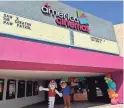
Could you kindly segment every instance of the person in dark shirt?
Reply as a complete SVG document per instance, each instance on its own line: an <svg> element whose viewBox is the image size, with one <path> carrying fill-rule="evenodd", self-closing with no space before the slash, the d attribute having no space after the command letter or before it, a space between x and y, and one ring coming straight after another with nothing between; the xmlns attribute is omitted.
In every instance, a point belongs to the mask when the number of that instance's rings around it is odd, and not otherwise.
<svg viewBox="0 0 124 108"><path fill-rule="evenodd" d="M64 108L71 108L70 97L70 92L71 94L70 88L65 81L61 81L60 83L62 90L61 91L63 94L64 104Z"/></svg>

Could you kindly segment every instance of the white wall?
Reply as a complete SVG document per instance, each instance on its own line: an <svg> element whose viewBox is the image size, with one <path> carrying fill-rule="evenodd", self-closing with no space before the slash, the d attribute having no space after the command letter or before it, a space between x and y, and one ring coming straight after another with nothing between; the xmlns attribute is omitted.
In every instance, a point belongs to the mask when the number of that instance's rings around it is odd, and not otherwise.
<svg viewBox="0 0 124 108"><path fill-rule="evenodd" d="M27 79L21 79L17 78L19 79L15 78L6 78L0 77L0 78L5 80L4 84L4 88L3 99L4 100L0 101L0 108L21 108L25 106L40 102L45 100L45 96L44 92L40 92L38 96L34 96L19 98L17 98L17 94L18 89L17 85L18 87L18 80L25 80L26 82ZM16 79L16 98L14 99L12 99L6 100L6 95L7 83L7 79ZM44 85L44 81L38 81L39 83L39 85L45 86ZM34 80L29 79L29 80L34 81L36 81L38 80Z"/></svg>
<svg viewBox="0 0 124 108"><path fill-rule="evenodd" d="M124 23L120 24L114 25L114 28L117 40L120 52L120 56L124 57L123 47L124 37L124 30L123 32L124 28Z"/></svg>

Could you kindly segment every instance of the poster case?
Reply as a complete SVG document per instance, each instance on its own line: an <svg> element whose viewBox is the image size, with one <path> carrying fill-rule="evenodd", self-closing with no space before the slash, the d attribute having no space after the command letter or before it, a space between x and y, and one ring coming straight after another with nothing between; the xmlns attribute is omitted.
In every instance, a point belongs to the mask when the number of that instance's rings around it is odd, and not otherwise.
<svg viewBox="0 0 124 108"><path fill-rule="evenodd" d="M25 97L25 81L23 80L19 80L18 83L18 91L17 98L20 98Z"/></svg>
<svg viewBox="0 0 124 108"><path fill-rule="evenodd" d="M39 87L39 83L36 81L34 81L33 84L33 96L39 95L39 89L38 91Z"/></svg>
<svg viewBox="0 0 124 108"><path fill-rule="evenodd" d="M3 96L4 86L4 80L2 79L0 79L0 101L3 100Z"/></svg>
<svg viewBox="0 0 124 108"><path fill-rule="evenodd" d="M26 91L26 96L32 96L33 89L32 91L33 87L32 81L27 81L27 85L26 88L27 86Z"/></svg>
<svg viewBox="0 0 124 108"><path fill-rule="evenodd" d="M16 94L16 80L11 80L11 79L7 81L7 88L6 95L6 99L14 99Z"/></svg>

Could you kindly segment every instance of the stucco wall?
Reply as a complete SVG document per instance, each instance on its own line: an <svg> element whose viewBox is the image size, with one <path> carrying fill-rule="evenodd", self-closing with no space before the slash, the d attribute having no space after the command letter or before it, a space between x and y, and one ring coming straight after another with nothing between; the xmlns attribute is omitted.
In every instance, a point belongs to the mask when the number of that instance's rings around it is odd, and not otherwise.
<svg viewBox="0 0 124 108"><path fill-rule="evenodd" d="M124 28L124 24L116 24L118 25L114 25L114 28L117 40L120 52L120 56L124 57L123 48L124 34L123 32Z"/></svg>
<svg viewBox="0 0 124 108"><path fill-rule="evenodd" d="M124 84L123 75L123 71L119 71L121 72L112 73L112 75L113 79L116 84L117 88L117 92L119 95L119 103L124 103L123 94L124 96L123 92Z"/></svg>
<svg viewBox="0 0 124 108"><path fill-rule="evenodd" d="M37 103L45 100L45 96L44 92L40 92L38 96L32 96L20 98L17 98L17 93L16 95L16 98L14 99L12 99L6 100L6 95L7 83L7 79L15 79L15 78L5 78L7 77L3 78L5 77L0 77L0 78L5 80L4 84L4 88L3 101L0 101L0 108L21 108L28 105ZM18 90L17 85L18 82L17 81L20 80L16 78L16 88L16 92ZM44 81L39 81L39 85L43 85L42 86L44 85ZM28 79L19 79L21 80L25 80L25 81ZM32 82L33 80L30 79ZM38 81L36 80L34 80L34 81Z"/></svg>
<svg viewBox="0 0 124 108"><path fill-rule="evenodd" d="M43 7L46 2L44 1L16 1L10 2L4 1L0 1L0 11L2 12L6 12L8 13L17 15L23 17L35 20L41 22L49 24L59 26L56 23L54 18L47 16L43 15L41 11L42 5ZM90 34L97 37L114 41L116 41L114 30L112 23L104 20L88 13L85 14L87 15L90 29ZM57 1L47 1L47 4L48 2L51 6L53 10L54 9L65 14L68 13L68 15L70 15L74 17L77 17L77 13L76 13L78 9L74 8L71 7L67 5ZM40 29L39 27L38 29ZM82 8L83 10L83 7Z"/></svg>

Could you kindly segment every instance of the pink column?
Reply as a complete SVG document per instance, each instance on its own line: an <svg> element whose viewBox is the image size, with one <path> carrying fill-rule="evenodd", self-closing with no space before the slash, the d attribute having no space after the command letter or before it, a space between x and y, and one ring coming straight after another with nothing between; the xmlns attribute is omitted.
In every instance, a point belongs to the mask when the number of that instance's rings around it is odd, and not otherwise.
<svg viewBox="0 0 124 108"><path fill-rule="evenodd" d="M112 74L113 81L116 83L117 88L117 92L119 95L119 103L124 103L123 94L124 81L123 78L123 69L122 71L113 73Z"/></svg>

